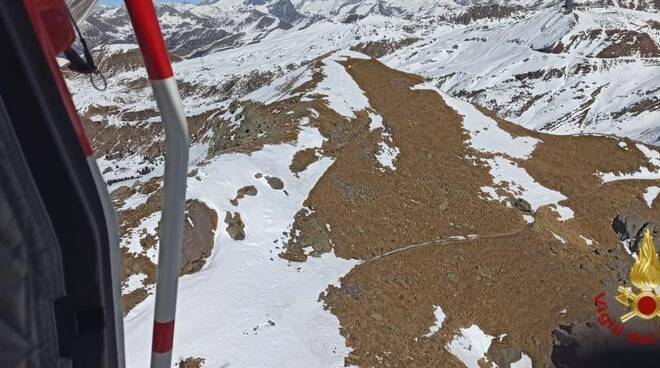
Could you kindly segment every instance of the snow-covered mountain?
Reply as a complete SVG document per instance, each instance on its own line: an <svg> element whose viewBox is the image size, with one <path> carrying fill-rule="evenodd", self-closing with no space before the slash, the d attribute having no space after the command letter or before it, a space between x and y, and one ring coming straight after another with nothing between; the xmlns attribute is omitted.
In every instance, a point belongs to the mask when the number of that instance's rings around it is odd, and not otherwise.
<svg viewBox="0 0 660 368"><path fill-rule="evenodd" d="M569 13L560 1L526 1L508 2L504 5L482 1L324 1L236 1L211 2L203 5L177 4L160 5L158 9L168 44L173 53L188 60L181 63L182 68L197 70L197 65L204 64L209 73L194 73L194 80L184 77L189 82L202 85L208 79L217 85L226 82L219 75L236 77L240 74L257 72L277 75L287 68L299 65L338 48L354 48L380 58L388 65L433 79L442 90L493 110L501 116L529 128L561 134L590 133L614 134L657 144L660 138L660 103L656 93L660 87L660 16L653 2L574 3ZM135 42L124 10L117 8L101 8L83 28L94 44L131 44ZM255 63L235 62L253 57Z"/></svg>
<svg viewBox="0 0 660 368"><path fill-rule="evenodd" d="M532 129L562 134L601 133L631 137L655 144L659 143L660 101L657 93L660 87L660 60L658 14L610 8L576 10L569 15L550 9L526 15L521 19L504 19L495 23L479 23L449 30L428 28L421 32L419 43L407 49L403 49L383 58L387 64L422 74L435 80L440 88L456 96L470 100L495 111L501 116Z"/></svg>
<svg viewBox="0 0 660 368"><path fill-rule="evenodd" d="M660 139L660 16L657 1L574 1L568 9L556 1L345 0L220 0L198 4L167 4L158 7L187 114L192 141L182 271L174 356L185 367L316 367L367 366L518 367L571 366L588 336L606 339L594 322L593 296L605 288L610 296L629 271L643 228L657 231L660 219ZM108 80L107 91L94 90L86 77L66 75L118 212L124 268L123 290L129 367L142 367L148 362L162 184L163 138L156 107L124 10L101 7L83 28L96 46L93 52ZM608 298L614 314L620 306Z"/></svg>
<svg viewBox="0 0 660 368"><path fill-rule="evenodd" d="M270 8L258 7L242 7L238 9L225 10L225 8L211 5L161 4L158 8L162 28L170 50L178 55L186 57L196 57L213 51L234 47L249 42L255 42L276 29L288 29L292 27L291 22L297 21L301 16L292 8L287 8L288 0L282 5L274 4ZM128 16L124 8L101 8L89 18L83 26L84 31L93 45L123 44L136 42L128 21Z"/></svg>
<svg viewBox="0 0 660 368"><path fill-rule="evenodd" d="M631 140L591 136L566 137L537 133L497 119L471 104L444 93L422 77L393 70L361 53L339 50L289 72L223 107L188 116L193 140L188 187L188 209L174 355L177 360L201 363L192 367L308 366L313 367L404 365L410 358L430 367L439 361L448 367L477 367L481 360L526 367L573 359L571 351L553 352L558 347L576 348L576 336L556 337L567 323L589 331L593 307L592 294L628 272L638 232L659 220L660 151ZM128 367L142 366L148 361L157 247L161 177L159 125L145 110L140 122L123 124L86 120L103 173L110 180L122 232ZM615 216L623 226L620 235L610 228ZM537 303L549 290L556 291L552 299Z"/></svg>

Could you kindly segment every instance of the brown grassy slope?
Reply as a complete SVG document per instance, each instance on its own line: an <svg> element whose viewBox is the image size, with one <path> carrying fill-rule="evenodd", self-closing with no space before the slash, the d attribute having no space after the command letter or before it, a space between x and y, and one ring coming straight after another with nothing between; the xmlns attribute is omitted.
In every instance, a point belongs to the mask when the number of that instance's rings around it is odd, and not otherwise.
<svg viewBox="0 0 660 368"><path fill-rule="evenodd" d="M347 361L364 366L461 366L444 348L459 328L476 324L491 335L507 333L512 344L531 356L537 366L549 366L552 347L551 331L563 322L593 320L592 297L603 289L611 290L632 264L609 228L613 216L624 211L643 212L653 219L659 218L658 206L646 210L640 194L649 183L630 181L603 185L590 178L595 171L631 171L644 163L638 151L621 152L614 139L603 137L554 137L530 132L512 125L503 127L515 133L534 136L543 140L530 161L519 163L542 184L572 197L567 203L576 213L575 219L560 223L547 207L537 212L534 226L526 226L519 212L481 198L480 187L492 183L487 170L464 157L477 154L465 146L466 135L460 124L461 118L433 91L410 91L422 78L392 70L375 61L352 60L346 64L348 71L368 96L372 107L383 116L385 125L391 130L395 145L401 150L396 171L379 172L374 155L379 138L375 132L368 132L366 113L348 122L319 107L318 125L329 140L324 150L337 160L320 180L305 204L314 211L314 224L331 224L330 236L336 255L367 260L344 277L339 288L331 287L323 297L331 311L340 319L348 345L356 350ZM433 324L433 305L441 306L448 316L442 331L430 338L421 337ZM479 240L445 243L432 241L454 235L480 234ZM566 246L554 239L548 230L553 230L570 240ZM598 243L589 248L578 235L594 238ZM396 252L411 243L432 243ZM308 222L298 219L296 224L304 233Z"/></svg>
<svg viewBox="0 0 660 368"><path fill-rule="evenodd" d="M573 209L576 214L575 218L564 223L553 221L538 221L536 226L545 225L568 240L584 243L577 235L582 235L608 247L619 247L615 235L611 230L611 220L618 214L638 214L648 219L658 219L658 207L648 208L642 196L647 186L658 185L658 181L632 180L604 183L594 173L630 173L638 171L642 167L653 169L641 151L636 148L636 143L631 140L598 136L558 136L531 131L496 117L494 113L481 109L484 113L498 121L500 127L514 135L521 136L532 136L543 141L537 147L529 160L519 160L519 165L544 186L558 191L570 198L564 204ZM625 142L626 149L619 146L619 142Z"/></svg>
<svg viewBox="0 0 660 368"><path fill-rule="evenodd" d="M338 257L368 259L411 244L440 239L455 235L465 235L477 233L498 233L526 226L519 212L489 201L474 200L482 195L480 188L492 182L486 167L476 165L465 157L476 153L463 144L467 137L459 123L461 116L438 101L437 95L430 91L413 91L408 88L423 81L420 77L396 72L375 61L365 62L354 61L346 65L353 76L369 97L371 106L382 116L394 139L394 143L401 151L396 163L397 170L381 172L375 154L382 139L379 131L369 132L367 113L359 114L355 120L347 121L323 106L314 106L320 115L316 122L328 141L323 147L324 154L334 156L337 160L314 187L305 205L315 211L315 222L331 224L334 250ZM290 259L301 260L299 246L307 243L291 244L284 256ZM301 219L293 226L304 231Z"/></svg>

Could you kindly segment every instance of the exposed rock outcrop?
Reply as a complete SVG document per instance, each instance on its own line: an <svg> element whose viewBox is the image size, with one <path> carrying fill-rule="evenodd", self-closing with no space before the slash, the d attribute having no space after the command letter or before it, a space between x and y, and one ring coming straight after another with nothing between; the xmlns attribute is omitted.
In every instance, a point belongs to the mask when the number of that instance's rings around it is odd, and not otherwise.
<svg viewBox="0 0 660 368"><path fill-rule="evenodd" d="M231 205L238 206L240 200L244 198L246 196L256 196L258 192L255 186L251 185L243 187L237 191L237 194L235 198L230 201Z"/></svg>
<svg viewBox="0 0 660 368"><path fill-rule="evenodd" d="M242 220L240 214L237 212L231 213L227 211L225 219L225 223L229 226L227 226L226 230L229 236L234 240L244 240L246 236L244 229L245 229L245 225Z"/></svg>
<svg viewBox="0 0 660 368"><path fill-rule="evenodd" d="M653 235L656 243L658 242L658 233L656 227L656 223L644 216L632 213L634 214L618 215L612 220L612 228L616 233L620 240L625 241L629 241L629 249L632 253L637 252L639 243L643 238L645 230L649 229Z"/></svg>
<svg viewBox="0 0 660 368"><path fill-rule="evenodd" d="M184 224L184 234L182 248L182 254L180 275L183 275L197 272L201 269L212 252L218 220L218 216L215 210L211 209L205 204L198 200L190 200L187 204L187 211Z"/></svg>
<svg viewBox="0 0 660 368"><path fill-rule="evenodd" d="M266 176L267 183L271 186L270 187L276 190L282 190L284 187L284 183L281 179L276 177Z"/></svg>
<svg viewBox="0 0 660 368"><path fill-rule="evenodd" d="M128 210L118 211L118 218L121 225L120 229L124 238L128 238L129 234L137 233L140 249L138 253L130 252L126 246L121 248L121 253L123 268L123 275L122 280L124 287L128 286L129 277L136 275L144 275L138 286L123 296L124 314L128 313L133 307L145 299L149 294L148 286L155 284L157 267L150 257L158 247L160 222L153 231L147 231L142 220L151 216L160 210L160 197L161 191L159 180L153 180L139 185L135 188L116 190L113 194L115 201L126 200L126 192L132 195L136 193L153 191L144 203ZM186 204L186 213L185 217L181 259L180 275L190 274L201 270L212 251L218 222L218 215L215 211L199 200L189 200Z"/></svg>

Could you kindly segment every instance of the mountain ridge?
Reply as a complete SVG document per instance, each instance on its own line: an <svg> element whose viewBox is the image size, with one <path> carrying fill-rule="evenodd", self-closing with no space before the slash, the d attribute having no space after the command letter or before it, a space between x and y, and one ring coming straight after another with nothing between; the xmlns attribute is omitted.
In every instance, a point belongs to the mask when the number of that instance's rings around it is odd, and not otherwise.
<svg viewBox="0 0 660 368"><path fill-rule="evenodd" d="M568 15L556 2L521 2L532 8L493 5L463 6L444 9L441 14L408 16L397 13L384 16L382 11L351 12L366 2L327 2L331 4L351 4L353 10L328 17L318 14L312 18L299 10L319 2L260 1L223 3L222 9L214 5L166 4L158 6L165 38L173 55L184 59L176 65L200 65L231 78L252 73L265 73L275 77L287 68L299 66L324 53L340 48L351 48L366 52L393 67L424 75L445 91L495 111L501 116L529 128L561 134L589 133L612 134L639 139L652 144L660 143L660 129L656 123L660 117L660 102L655 92L660 86L660 81L653 77L660 74L660 17L658 13L619 8L612 5L582 7L578 4ZM82 28L93 44L135 44L127 16L121 8L104 8L95 13ZM230 67L232 57L243 60L250 54L263 58L265 67L251 69ZM197 74L200 78L185 81L192 84L204 84L207 76ZM298 56L292 59L278 53L285 49ZM302 45L298 49L284 43L291 39ZM212 65L220 59L225 67ZM210 77L221 84L229 81ZM264 50L271 50L274 55L265 55ZM273 63L269 60L291 60ZM651 75L650 80L639 75Z"/></svg>

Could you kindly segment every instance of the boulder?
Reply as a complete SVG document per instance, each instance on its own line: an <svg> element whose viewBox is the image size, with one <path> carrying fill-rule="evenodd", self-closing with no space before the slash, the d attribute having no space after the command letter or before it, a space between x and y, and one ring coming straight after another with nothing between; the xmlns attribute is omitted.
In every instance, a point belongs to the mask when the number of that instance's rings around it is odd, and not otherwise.
<svg viewBox="0 0 660 368"><path fill-rule="evenodd" d="M237 193L236 197L234 199L230 200L230 203L235 206L238 206L239 202L239 200L243 199L246 196L256 196L258 192L256 187L252 185L248 186L245 186L238 190Z"/></svg>
<svg viewBox="0 0 660 368"><path fill-rule="evenodd" d="M234 240L244 240L246 236L244 229L245 225L242 220L240 214L236 212L232 215L230 212L226 212L225 223L229 226L227 226L226 230L229 236Z"/></svg>
<svg viewBox="0 0 660 368"><path fill-rule="evenodd" d="M266 176L266 179L268 183L271 187L272 188L276 190L281 190L284 188L284 184L282 180L276 177Z"/></svg>
<svg viewBox="0 0 660 368"><path fill-rule="evenodd" d="M218 219L217 213L202 202L197 200L189 200L187 204L186 220L184 226L180 275L190 274L201 270L206 260L210 255L213 248Z"/></svg>
<svg viewBox="0 0 660 368"><path fill-rule="evenodd" d="M528 213L533 213L532 209L531 204L524 199L522 198L516 198L513 203L513 206L523 212Z"/></svg>
<svg viewBox="0 0 660 368"><path fill-rule="evenodd" d="M498 338L494 339L489 348L487 355L490 361L494 362L500 368L510 368L512 363L518 362L522 358L522 354L521 350L511 344L508 338L506 337L500 339Z"/></svg>

